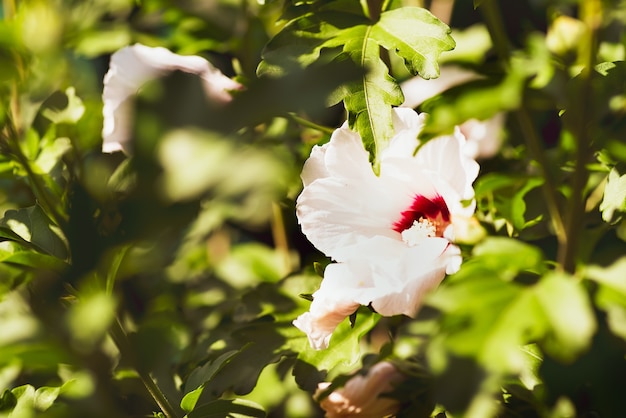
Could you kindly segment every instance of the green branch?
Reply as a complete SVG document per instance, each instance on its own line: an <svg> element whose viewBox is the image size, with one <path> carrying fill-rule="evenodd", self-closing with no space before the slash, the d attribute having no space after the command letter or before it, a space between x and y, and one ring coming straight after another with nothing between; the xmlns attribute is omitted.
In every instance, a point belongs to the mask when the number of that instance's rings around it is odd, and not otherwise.
<svg viewBox="0 0 626 418"><path fill-rule="evenodd" d="M559 249L557 259L566 271L574 273L576 269L576 261L579 250L579 246L585 208L585 200L584 191L589 175L586 165L589 159L591 146L590 127L589 125L593 102L592 80L598 47L597 33L602 19L602 7L601 0L580 0L580 16L588 30L579 44L578 57L578 62L581 66L582 70L578 77L580 81L580 88L575 100L570 103L571 108L566 110L571 113L570 119L574 122L571 127L576 145L576 150L574 156L574 169L571 184L572 189L569 201L565 227L565 233L568 239L567 245Z"/></svg>
<svg viewBox="0 0 626 418"><path fill-rule="evenodd" d="M167 418L174 418L178 417L178 414L163 392L149 374L138 367L134 368L143 384L160 409ZM134 363L134 354L128 338L119 321L116 318L110 330L110 335L118 348L122 356Z"/></svg>

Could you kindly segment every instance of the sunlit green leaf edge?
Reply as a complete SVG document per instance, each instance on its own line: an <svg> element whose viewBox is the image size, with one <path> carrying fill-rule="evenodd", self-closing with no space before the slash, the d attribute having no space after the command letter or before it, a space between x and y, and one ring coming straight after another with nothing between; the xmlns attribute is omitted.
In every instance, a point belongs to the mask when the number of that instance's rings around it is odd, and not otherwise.
<svg viewBox="0 0 626 418"><path fill-rule="evenodd" d="M258 418L263 418L267 416L261 405L248 400L238 399L228 400L224 399L220 399L199 406L187 415L187 418L222 418L226 417L239 418L247 417Z"/></svg>
<svg viewBox="0 0 626 418"><path fill-rule="evenodd" d="M454 48L455 44L450 35L450 28L424 9L417 7L406 7L382 12L379 22L358 24L363 18L350 13L327 12L316 15L308 14L289 22L283 29L267 46L257 72L261 74L278 73L293 65L308 65L320 56L320 51L325 48L341 48L342 53L334 57L349 56L357 65L368 70L361 81L340 88L330 100L330 104L343 100L347 109L349 125L360 134L365 147L370 153L375 172L378 172L378 156L393 135L391 107L400 105L404 99L398 84L389 74L389 70L380 57L380 47L394 51L403 58L408 70L414 75L419 74L425 78L433 78L439 75L437 60L442 52ZM353 24L345 26L348 19ZM281 57L277 62L275 57Z"/></svg>

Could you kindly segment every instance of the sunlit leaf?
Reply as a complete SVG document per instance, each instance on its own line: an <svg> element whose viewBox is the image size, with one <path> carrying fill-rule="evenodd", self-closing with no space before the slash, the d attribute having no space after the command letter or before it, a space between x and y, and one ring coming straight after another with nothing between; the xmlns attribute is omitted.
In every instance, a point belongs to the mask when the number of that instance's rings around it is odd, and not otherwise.
<svg viewBox="0 0 626 418"><path fill-rule="evenodd" d="M580 282L573 277L560 273L552 273L543 277L533 290L548 323L548 331L541 345L551 355L564 361L572 361L590 345L592 337L596 330L596 322L590 301L586 291Z"/></svg>
<svg viewBox="0 0 626 418"><path fill-rule="evenodd" d="M276 180L283 178L286 174L285 167L275 156L262 149L235 147L233 143L226 139L198 132L181 130L170 133L162 142L159 149L159 158L165 171L161 183L163 196L168 200L177 201L189 200L202 195L212 188L220 196L230 196L237 197L242 195L258 210L262 208L262 203L266 204L266 210L269 210L269 205L280 184ZM230 167L238 167L238 170L229 170Z"/></svg>
<svg viewBox="0 0 626 418"><path fill-rule="evenodd" d="M10 229L22 239L34 245L43 251L60 259L65 259L68 255L67 245L63 234L59 228L52 223L44 211L38 204L27 208L15 210L10 210L5 212L4 217L0 222L0 226Z"/></svg>
<svg viewBox="0 0 626 418"><path fill-rule="evenodd" d="M626 258L622 257L607 267L595 266L597 265L588 266L585 270L586 276L598 283L599 287L595 295L596 302L599 307L607 312L609 326L614 333L626 340L626 282L623 277L626 277Z"/></svg>
<svg viewBox="0 0 626 418"><path fill-rule="evenodd" d="M330 13L307 14L290 22L267 46L263 56L264 60L259 67L259 73L275 73L298 65L305 66L316 60L324 48L339 49L330 56L347 56L359 66L367 71L360 81L348 84L337 91L333 96L332 102L344 101L349 114L350 127L359 132L374 162L374 169L377 170L378 153L384 149L393 134L391 114L391 107L403 103L403 95L397 83L389 74L389 70L380 57L380 47L394 51L403 58L408 70L414 75L419 74L425 78L437 77L439 73L437 59L442 52L453 48L455 44L449 35L450 29L425 9L416 7L405 7L383 12L377 22L372 22L352 13ZM295 60L288 63L285 58Z"/></svg>
<svg viewBox="0 0 626 418"><path fill-rule="evenodd" d="M60 387L40 387L35 391L34 402L34 407L41 411L44 411L51 407L59 395L60 391Z"/></svg>
<svg viewBox="0 0 626 418"><path fill-rule="evenodd" d="M544 180L538 177L530 177L500 173L488 173L480 177L475 184L476 198L478 202L479 208L487 212L486 216L488 221L494 224L498 229L501 222L506 224L508 235L516 235L521 231L536 224L542 219L541 215L534 219L526 219L526 215L528 194L542 184Z"/></svg>
<svg viewBox="0 0 626 418"><path fill-rule="evenodd" d="M43 115L54 123L57 124L65 123L72 124L76 123L83 115L85 111L85 108L81 99L76 94L74 87L68 87L65 92L68 101L67 105L64 109L56 110L48 108L44 109L42 113Z"/></svg>
<svg viewBox="0 0 626 418"><path fill-rule="evenodd" d="M314 366L319 370L325 370L334 375L351 372L355 367L363 354L360 347L359 339L374 327L381 317L363 308L359 310L354 327L352 327L347 319L342 322L334 331L328 348L324 350L315 350L310 347L305 335L302 335L301 343L302 347L299 353L298 358L303 361Z"/></svg>
<svg viewBox="0 0 626 418"><path fill-rule="evenodd" d="M379 44L389 50L393 50L404 59L408 70L415 75L419 74L424 79L435 78L439 76L438 60L440 53L455 48L455 42L450 36L450 29L427 10L419 7L405 7L387 11L382 13L378 22L373 25L371 37Z"/></svg>
<svg viewBox="0 0 626 418"><path fill-rule="evenodd" d="M42 174L45 173L47 174L51 172L54 167L58 164L62 156L72 148L71 141L67 138L58 138L49 145L43 148L39 154L35 163Z"/></svg>
<svg viewBox="0 0 626 418"><path fill-rule="evenodd" d="M100 340L104 337L115 318L115 312L116 304L113 298L104 292L98 292L99 293L81 295L78 299L71 307L67 314L67 322L71 330L74 337L80 343L88 347Z"/></svg>
<svg viewBox="0 0 626 418"><path fill-rule="evenodd" d="M521 271L531 271L540 272L545 268L542 266L543 256L539 248L518 240L501 237L488 237L475 247L472 254L475 258L475 264L486 267L495 271L504 279L508 279L513 277Z"/></svg>
<svg viewBox="0 0 626 418"><path fill-rule="evenodd" d="M626 212L626 175L621 175L614 167L609 173L604 192L604 197L600 205L603 220L607 222L612 222L616 212L621 213Z"/></svg>
<svg viewBox="0 0 626 418"><path fill-rule="evenodd" d="M275 282L284 277L287 273L286 261L283 254L273 249L258 243L246 243L234 247L228 256L219 262L216 267L217 273L224 279L236 287L242 287L252 285L262 281Z"/></svg>

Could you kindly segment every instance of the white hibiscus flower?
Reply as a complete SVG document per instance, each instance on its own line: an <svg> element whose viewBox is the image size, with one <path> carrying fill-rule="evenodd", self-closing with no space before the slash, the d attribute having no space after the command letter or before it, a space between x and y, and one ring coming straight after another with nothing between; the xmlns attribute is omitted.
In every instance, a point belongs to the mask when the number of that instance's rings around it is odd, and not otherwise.
<svg viewBox="0 0 626 418"><path fill-rule="evenodd" d="M229 91L243 88L240 84L224 75L204 58L197 56L184 56L176 54L162 47L150 47L137 44L120 49L111 56L110 67L104 78L103 100L104 104L103 111L104 120L102 133L103 137L103 152L129 151L128 143L132 124L133 112L132 97L147 83L177 70L197 75L202 79L205 92L210 101L217 104L226 104L232 99Z"/></svg>
<svg viewBox="0 0 626 418"><path fill-rule="evenodd" d="M411 316L416 314L425 293L438 285L444 277L457 271L461 263L460 249L453 244L455 227L460 227L472 217L475 207L472 184L478 173L478 164L464 153L465 139L459 132L429 141L414 155L418 145L417 136L424 123L424 117L407 108L398 108L393 110L395 135L381 155L379 177L374 174L360 137L345 125L333 132L329 143L313 149L302 173L304 188L297 201L297 216L303 232L315 247L337 262L327 267L320 289L314 293L310 311L297 318L293 323L308 335L310 345L316 349L327 348L334 328L361 305L368 305L384 316L403 314Z"/></svg>
<svg viewBox="0 0 626 418"><path fill-rule="evenodd" d="M320 405L326 412L326 418L353 417L364 417L378 418L390 416L396 413L401 405L397 400L383 395L392 391L394 386L406 379L391 362L383 361L372 366L365 375L355 375L341 388L334 391L320 401ZM320 397L331 383L324 382L319 384L315 397Z"/></svg>

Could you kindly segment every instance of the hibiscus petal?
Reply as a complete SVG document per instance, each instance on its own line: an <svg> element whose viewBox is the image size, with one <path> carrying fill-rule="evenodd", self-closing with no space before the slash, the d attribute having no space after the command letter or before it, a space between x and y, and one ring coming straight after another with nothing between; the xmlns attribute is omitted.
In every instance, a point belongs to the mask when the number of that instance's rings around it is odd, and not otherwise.
<svg viewBox="0 0 626 418"><path fill-rule="evenodd" d="M104 78L103 101L103 152L110 152L120 150L127 152L132 118L132 108L131 97L137 93L140 88L148 82L176 70L198 75L202 79L205 92L211 101L215 103L228 103L231 99L230 90L240 89L242 85L227 77L205 59L198 56L181 56L161 47L152 48L140 44L136 44L121 49L111 56L110 67Z"/></svg>
<svg viewBox="0 0 626 418"><path fill-rule="evenodd" d="M357 374L349 379L345 386L336 390L320 401L320 405L326 412L326 417L330 418L335 417L365 417L378 418L396 413L400 406L399 402L395 399L381 395L392 391L395 385L406 379L392 363L384 361L371 366L366 375ZM331 383L323 382L319 384L314 397L318 399Z"/></svg>
<svg viewBox="0 0 626 418"><path fill-rule="evenodd" d="M364 266L337 264L332 264L326 267L324 279L319 290L314 293L309 312L300 315L293 323L297 328L306 333L311 347L317 350L327 348L332 334L336 327L359 307L359 303L353 300L354 292L358 290L360 271Z"/></svg>
<svg viewBox="0 0 626 418"><path fill-rule="evenodd" d="M402 199L390 189L381 188L378 182L344 178L330 177L314 181L306 187L297 200L297 216L303 232L307 237L320 251L338 261L346 260L354 254L354 246L364 240L378 236L384 236L398 240L399 234L392 229L392 224L404 206L410 202L411 196L407 195Z"/></svg>

